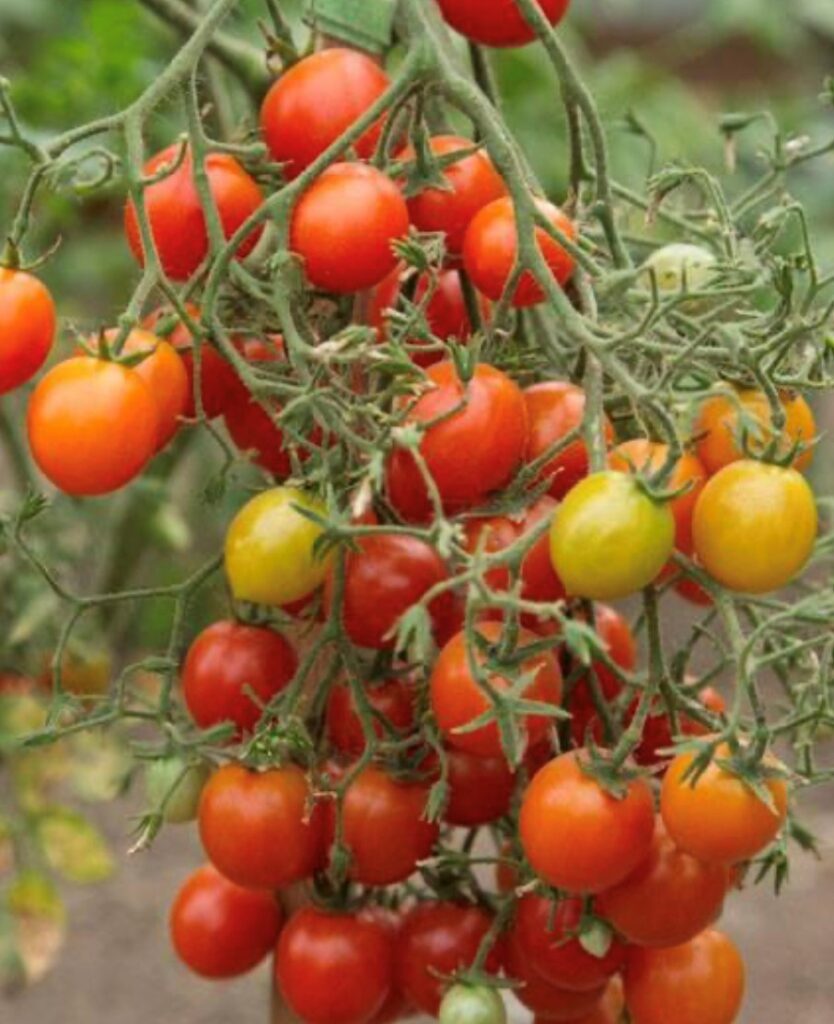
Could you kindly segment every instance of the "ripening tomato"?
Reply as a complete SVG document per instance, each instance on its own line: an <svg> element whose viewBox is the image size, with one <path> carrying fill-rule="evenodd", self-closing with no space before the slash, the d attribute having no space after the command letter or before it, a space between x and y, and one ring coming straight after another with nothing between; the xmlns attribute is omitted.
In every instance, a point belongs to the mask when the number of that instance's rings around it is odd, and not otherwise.
<svg viewBox="0 0 834 1024"><path fill-rule="evenodd" d="M519 822L521 842L530 865L548 884L572 893L598 893L615 885L639 865L650 849L654 827L654 810L651 790L645 780L638 778L622 783L623 793L619 798L610 794L589 773L589 754L585 749L562 754L548 763L535 775L523 797Z"/></svg>
<svg viewBox="0 0 834 1024"><path fill-rule="evenodd" d="M201 794L210 773L207 763L190 761L177 754L149 762L146 768L144 779L146 800L149 811L154 813L161 812L163 821L167 824L183 824L196 820Z"/></svg>
<svg viewBox="0 0 834 1024"><path fill-rule="evenodd" d="M218 621L202 631L189 648L182 670L183 695L188 709L196 723L203 729L228 721L236 725L238 735L252 731L261 717L262 707L289 685L296 672L297 656L292 646L282 635L269 628L244 625L233 621Z"/></svg>
<svg viewBox="0 0 834 1024"><path fill-rule="evenodd" d="M745 985L745 969L740 953L728 937L717 930L707 930L686 944L664 949L631 948L625 974L626 1003L632 1024L730 1024L735 1021L742 1005Z"/></svg>
<svg viewBox="0 0 834 1024"><path fill-rule="evenodd" d="M463 264L475 287L491 300L497 301L501 298L518 258L518 242L516 221L512 199L505 197L496 200L481 209L471 222L466 233L463 249ZM574 258L556 241L541 228L535 227L536 244L558 285L564 286L572 276L575 268ZM517 308L529 307L545 301L545 291L531 271L524 271L511 299L511 304ZM575 225L558 207L541 198L535 204L542 215L570 241L576 241L577 233Z"/></svg>
<svg viewBox="0 0 834 1024"><path fill-rule="evenodd" d="M368 165L341 163L330 166L304 193L293 210L290 228L290 248L303 262L307 277L314 287L341 294L357 292L377 285L395 268L397 259L392 243L407 236L409 225L407 206L397 186L379 170Z"/></svg>
<svg viewBox="0 0 834 1024"><path fill-rule="evenodd" d="M56 487L73 496L91 496L104 494L120 488L140 473L155 452L158 438L159 420L156 403L150 389L137 372L117 363L86 356L72 357L56 365L41 379L30 398L27 416L28 438L33 457L43 473Z"/></svg>
<svg viewBox="0 0 834 1024"><path fill-rule="evenodd" d="M582 899L568 898L555 902L550 898L531 893L522 897L517 904L514 931L518 946L532 969L551 985L573 991L597 993L622 966L625 959L625 945L614 935L604 956L595 956L584 949L579 938L584 913Z"/></svg>
<svg viewBox="0 0 834 1024"><path fill-rule="evenodd" d="M502 997L496 989L484 985L476 986L467 983L455 985L447 991L441 1004L438 1015L439 1024L507 1024L506 1009Z"/></svg>
<svg viewBox="0 0 834 1024"><path fill-rule="evenodd" d="M546 381L528 387L524 392L529 419L529 435L524 462L530 463L538 459L570 434L582 428L586 402L585 392L575 384L559 381ZM550 479L549 494L558 499L562 498L589 473L589 461L587 447L582 437L577 437L549 460L539 471L539 480ZM610 444L614 438L613 426L606 415L603 425L606 444Z"/></svg>
<svg viewBox="0 0 834 1024"><path fill-rule="evenodd" d="M448 770L448 800L443 817L448 824L470 828L490 823L509 813L511 801L515 790L516 778L503 756L493 757L483 757L451 748L446 751Z"/></svg>
<svg viewBox="0 0 834 1024"><path fill-rule="evenodd" d="M486 4L481 0L439 0L440 8L446 21L459 32L475 42L494 47L512 47L525 45L536 38L535 30L528 25L516 0L493 0ZM542 13L552 25L557 25L568 9L570 0L539 0L539 6Z"/></svg>
<svg viewBox="0 0 834 1024"><path fill-rule="evenodd" d="M169 925L172 943L179 958L187 967L202 977L212 979L227 979L244 974L256 967L274 949L283 921L281 909L273 894L244 888L228 880L211 865L206 865L193 873L181 887L171 908Z"/></svg>
<svg viewBox="0 0 834 1024"><path fill-rule="evenodd" d="M597 909L629 943L640 946L665 947L677 945L689 941L714 922L720 914L729 885L729 871L725 865L703 863L678 848L669 836L659 816L656 821L653 843L647 858L619 885L600 894L596 902Z"/></svg>
<svg viewBox="0 0 834 1024"><path fill-rule="evenodd" d="M182 417L186 415L189 399L189 379L183 360L172 344L143 329L133 329L128 336L121 354L127 356L149 353L133 369L148 385L157 407L158 427L157 450L163 449L178 431ZM111 330L110 335L115 336L116 332Z"/></svg>
<svg viewBox="0 0 834 1024"><path fill-rule="evenodd" d="M165 274L176 281L186 280L198 269L209 253L209 241L205 216L194 180L194 167L189 149L179 166L144 190L145 208L158 255ZM230 154L212 153L206 157L205 170L225 237L229 239L263 203L263 196L257 183ZM144 254L138 218L132 199L126 204L124 220L128 243L136 259L144 266ZM179 145L175 144L158 153L146 163L143 171L145 178L160 175L166 167L173 167L179 154ZM240 260L252 251L262 232L262 227L257 227L243 242L235 255Z"/></svg>
<svg viewBox="0 0 834 1024"><path fill-rule="evenodd" d="M498 725L494 720L472 731L459 731L489 710L493 704L471 673L470 656L485 671L490 687L498 693L504 693L514 685L508 666L503 675L500 666L487 665L487 653L479 649L470 652L465 632L460 632L447 643L436 660L430 679L430 700L437 724L448 745L474 755L485 757L500 757L503 753ZM561 697L562 679L557 661L549 651L525 659L520 665L513 663L513 676L523 675L530 679L523 693L525 699L553 706L557 705ZM544 715L523 714L519 723L526 731L528 744L532 746L545 734L552 719ZM491 658L497 657L502 631L500 623L484 622L478 626L478 632L491 646ZM517 650L534 641L536 636L522 629L517 639Z"/></svg>
<svg viewBox="0 0 834 1024"><path fill-rule="evenodd" d="M664 823L672 839L679 848L707 863L730 864L750 859L762 852L777 836L786 820L788 801L788 786L782 777L768 777L763 783L772 798L772 808L738 776L718 762L731 756L727 744L720 744L706 770L694 781L689 775L695 755L691 753L681 754L671 764L664 779L661 794L661 812ZM766 765L774 769L778 763L768 758Z"/></svg>
<svg viewBox="0 0 834 1024"><path fill-rule="evenodd" d="M734 393L717 395L707 399L699 409L695 425L698 457L711 475L730 464L746 458L741 442L742 432L747 431L748 445L755 452L763 451L774 439L771 403L763 392L752 389L737 389ZM816 436L816 422L812 411L802 394L785 392L779 397L786 421L780 440L780 454L788 454L797 443L811 445ZM813 449L809 447L796 456L794 468L801 471L809 468L813 458Z"/></svg>
<svg viewBox="0 0 834 1024"><path fill-rule="evenodd" d="M44 364L54 341L57 322L55 306L49 291L37 278L24 271L0 267L0 396L29 381Z"/></svg>
<svg viewBox="0 0 834 1024"><path fill-rule="evenodd" d="M322 584L328 572L331 556L314 551L316 543L323 534L323 528L298 510L306 510L323 517L328 511L318 500L295 488L279 487L262 492L248 502L238 513L230 525L225 541L225 563L226 573L235 599L283 607L306 598Z"/></svg>
<svg viewBox="0 0 834 1024"><path fill-rule="evenodd" d="M698 560L712 577L732 591L759 594L776 590L788 584L805 566L812 554L818 531L818 515L813 492L804 477L796 470L747 460L729 464L712 477L697 502L693 523L694 546Z"/></svg>
<svg viewBox="0 0 834 1024"><path fill-rule="evenodd" d="M306 1024L370 1024L389 996L393 981L393 941L387 926L373 913L335 913L307 905L295 912L282 931L276 952L275 975L279 991L292 1012Z"/></svg>
<svg viewBox="0 0 834 1024"><path fill-rule="evenodd" d="M537 1020L565 1022L573 1022L596 1009L605 994L605 988L588 991L572 991L552 985L534 970L526 954L522 949L515 931L510 931L505 948L505 970L508 977L522 984L513 990L516 998L536 1015Z"/></svg>
<svg viewBox="0 0 834 1024"><path fill-rule="evenodd" d="M408 679L394 678L378 683L364 686L365 697L374 713L373 731L380 741L402 738L413 729L415 716L415 692ZM352 688L346 684L340 684L333 687L328 697L326 713L327 737L337 752L353 755L360 755L367 745Z"/></svg>
<svg viewBox="0 0 834 1024"><path fill-rule="evenodd" d="M319 804L310 809L311 790L304 773L295 764L260 772L251 771L239 764L227 764L216 771L203 790L198 816L200 836L209 860L228 878L245 887L276 889L307 878L320 867L324 854L324 818Z"/></svg>
<svg viewBox="0 0 834 1024"><path fill-rule="evenodd" d="M408 411L407 424L432 424L423 433L419 449L446 509L455 510L479 504L492 492L500 489L510 482L521 462L527 438L527 416L521 391L507 375L487 364L477 363L471 379L464 384L460 379L453 363L446 361L431 366L426 374L432 386ZM431 518L432 508L426 484L409 449L399 448L392 453L387 468L388 495L395 509L408 521Z"/></svg>

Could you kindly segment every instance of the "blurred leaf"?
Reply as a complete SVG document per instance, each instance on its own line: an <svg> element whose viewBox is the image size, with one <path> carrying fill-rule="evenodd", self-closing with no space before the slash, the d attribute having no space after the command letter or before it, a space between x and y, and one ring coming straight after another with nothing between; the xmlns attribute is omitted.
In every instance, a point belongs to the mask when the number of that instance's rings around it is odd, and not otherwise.
<svg viewBox="0 0 834 1024"><path fill-rule="evenodd" d="M33 870L25 870L18 875L6 891L6 906L14 914L49 918L62 923L66 918L66 911L61 897L53 880L46 875Z"/></svg>
<svg viewBox="0 0 834 1024"><path fill-rule="evenodd" d="M70 779L74 792L83 800L93 802L112 800L123 791L132 763L125 746L115 734L98 731L94 733L80 733L73 737Z"/></svg>
<svg viewBox="0 0 834 1024"><path fill-rule="evenodd" d="M115 866L111 853L104 839L94 826L81 815L68 809L56 808L37 822L37 834L47 860L54 870L68 880L81 884L95 883L109 878L113 873Z"/></svg>

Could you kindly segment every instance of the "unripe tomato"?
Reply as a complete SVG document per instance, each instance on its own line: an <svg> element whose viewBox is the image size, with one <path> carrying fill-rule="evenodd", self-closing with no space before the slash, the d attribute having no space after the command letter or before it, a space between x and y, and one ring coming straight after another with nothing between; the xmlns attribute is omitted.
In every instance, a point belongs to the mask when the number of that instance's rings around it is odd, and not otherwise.
<svg viewBox="0 0 834 1024"><path fill-rule="evenodd" d="M495 988L457 984L448 990L442 1001L438 1016L439 1024L506 1024L507 1020L506 1008L499 992Z"/></svg>
<svg viewBox="0 0 834 1024"><path fill-rule="evenodd" d="M466 827L472 827L488 824L509 813L511 801L515 790L516 778L503 755L495 757L483 757L455 749L448 749L446 753L448 768L448 799L443 818L449 824Z"/></svg>
<svg viewBox="0 0 834 1024"><path fill-rule="evenodd" d="M29 381L44 364L53 343L56 331L56 310L49 291L37 278L24 271L0 267L0 396Z"/></svg>
<svg viewBox="0 0 834 1024"><path fill-rule="evenodd" d="M506 942L505 953L505 970L508 977L521 984L513 990L516 998L536 1015L536 1020L567 1022L571 1024L599 1006L605 992L604 988L588 991L571 991L550 984L536 972L521 947L515 932L511 931Z"/></svg>
<svg viewBox="0 0 834 1024"><path fill-rule="evenodd" d="M200 976L211 979L227 979L244 974L256 967L273 949L283 922L282 912L273 894L243 888L228 880L210 864L191 874L179 891L170 911L170 934L175 951L184 964Z"/></svg>
<svg viewBox="0 0 834 1024"><path fill-rule="evenodd" d="M665 949L631 948L625 974L626 1004L633 1024L724 1024L733 1024L741 1008L745 984L744 964L736 947L727 936L717 930L707 930L688 943Z"/></svg>
<svg viewBox="0 0 834 1024"><path fill-rule="evenodd" d="M505 197L496 200L481 209L471 222L467 230L463 247L463 264L476 288L494 302L500 299L513 271L518 255L518 240L515 214L512 199ZM535 240L546 263L558 284L564 286L572 276L575 266L574 258L556 241L541 228L535 227ZM511 300L512 305L517 308L533 306L545 300L545 291L530 270L522 275ZM536 205L540 213L570 241L577 239L576 226L559 208L545 200L537 199Z"/></svg>
<svg viewBox="0 0 834 1024"><path fill-rule="evenodd" d="M57 364L41 379L30 399L27 416L27 430L32 454L41 471L59 489L74 496L94 496L117 490L140 473L154 453L158 441L159 420L156 402L145 381L134 371L116 363L82 355Z"/></svg>
<svg viewBox="0 0 834 1024"><path fill-rule="evenodd" d="M696 781L689 777L695 754L682 754L675 758L665 775L661 792L661 813L670 837L679 848L704 862L728 865L755 857L775 840L786 820L788 803L788 789L784 778L770 777L762 782L771 795L772 807L741 779L717 762L731 755L726 743L717 748L713 760Z"/></svg>
<svg viewBox="0 0 834 1024"><path fill-rule="evenodd" d="M144 778L146 799L149 809L155 811L164 803L162 810L163 820L169 824L182 824L195 820L197 816L201 793L210 773L206 763L187 761L178 754L151 762L147 765Z"/></svg>
<svg viewBox="0 0 834 1024"><path fill-rule="evenodd" d="M225 563L226 573L235 599L277 606L288 605L308 597L322 584L327 574L331 559L329 555L318 556L313 547L323 534L322 528L297 510L306 509L318 515L326 515L326 507L316 499L295 488L277 487L261 493L247 503L238 513L230 525L225 541Z"/></svg>
<svg viewBox="0 0 834 1024"><path fill-rule="evenodd" d="M697 502L693 522L694 547L698 560L712 577L730 590L754 594L771 592L786 585L803 569L812 554L818 531L818 515L813 492L805 479L798 471L748 460L730 464L710 479Z"/></svg>
<svg viewBox="0 0 834 1024"><path fill-rule="evenodd" d="M605 471L590 475L572 489L556 511L551 532L551 553L554 567L569 595L597 600L609 600L628 596L648 585L656 578L671 555L674 545L675 523L670 507L651 498L634 479L621 473Z"/></svg>
<svg viewBox="0 0 834 1024"><path fill-rule="evenodd" d="M598 893L621 882L647 855L651 846L654 828L653 794L645 780L639 778L623 783L624 793L620 799L607 792L586 770L589 758L588 751L580 750L560 755L542 768L532 780L522 799L519 824L521 842L530 865L548 884L572 893Z"/></svg>
<svg viewBox="0 0 834 1024"><path fill-rule="evenodd" d="M185 280L193 274L208 256L209 244L205 216L194 180L193 161L189 150L177 169L145 188L144 194L145 208L160 262L166 275L176 281ZM263 196L257 183L231 155L211 152L206 158L205 170L225 237L229 239L263 203ZM144 265L144 255L137 214L132 200L128 200L125 210L125 228L129 245L139 263ZM143 171L144 177L152 177L161 173L166 166L173 166L179 153L179 146L175 144L158 153L146 163ZM258 227L246 238L237 251L236 256L240 260L252 251L262 232L262 227Z"/></svg>
<svg viewBox="0 0 834 1024"><path fill-rule="evenodd" d="M143 329L134 329L129 333L122 350L123 356L149 353L133 369L147 384L156 404L158 417L157 451L163 449L178 431L182 417L186 415L189 399L189 378L184 362L172 344ZM116 331L110 331L112 337Z"/></svg>
<svg viewBox="0 0 834 1024"><path fill-rule="evenodd" d="M408 680L396 678L377 684L368 684L365 688L365 696L375 715L373 730L379 741L405 737L413 729L415 714L415 692ZM328 698L326 713L327 736L334 748L340 753L358 755L364 751L366 742L352 690L347 684L333 686ZM395 731L394 737L389 731L389 727ZM386 724L384 728L380 717Z"/></svg>
<svg viewBox="0 0 834 1024"><path fill-rule="evenodd" d="M488 3L478 0L439 0L440 8L446 21L459 32L476 42L493 47L512 47L525 45L536 38L535 31L528 25L516 0L492 0ZM543 14L552 25L556 25L568 10L570 0L539 0L539 6Z"/></svg>
<svg viewBox="0 0 834 1024"><path fill-rule="evenodd" d="M506 194L506 187L486 152L480 150L445 167L442 172L448 188L425 188L407 201L412 224L421 232L445 234L446 251L454 255L461 252L466 231L473 218L484 206ZM429 143L432 153L439 157L472 148L473 140L451 135L440 135L432 138ZM396 156L400 162L415 161L416 154L413 146L409 145Z"/></svg>
<svg viewBox="0 0 834 1024"><path fill-rule="evenodd" d="M658 290L665 299L682 291L685 283L688 291L699 291L711 281L717 260L714 254L701 246L684 243L672 243L657 250L644 262L640 278L641 283L646 289L651 289L651 277L655 278Z"/></svg>
<svg viewBox="0 0 834 1024"><path fill-rule="evenodd" d="M378 285L396 266L397 258L392 243L407 236L409 225L407 206L397 186L379 170L368 165L341 163L330 166L301 197L293 210L290 228L290 248L303 262L307 278L314 287L340 294L357 292Z"/></svg>

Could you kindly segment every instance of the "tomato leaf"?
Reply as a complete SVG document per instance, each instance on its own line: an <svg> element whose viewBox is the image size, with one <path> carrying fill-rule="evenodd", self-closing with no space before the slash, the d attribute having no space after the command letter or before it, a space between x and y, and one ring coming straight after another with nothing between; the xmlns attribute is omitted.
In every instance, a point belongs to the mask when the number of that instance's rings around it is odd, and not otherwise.
<svg viewBox="0 0 834 1024"><path fill-rule="evenodd" d="M114 870L114 861L104 838L82 815L64 808L56 808L41 817L36 824L36 832L46 858L51 867L67 880L81 884L88 884L102 881L110 877Z"/></svg>

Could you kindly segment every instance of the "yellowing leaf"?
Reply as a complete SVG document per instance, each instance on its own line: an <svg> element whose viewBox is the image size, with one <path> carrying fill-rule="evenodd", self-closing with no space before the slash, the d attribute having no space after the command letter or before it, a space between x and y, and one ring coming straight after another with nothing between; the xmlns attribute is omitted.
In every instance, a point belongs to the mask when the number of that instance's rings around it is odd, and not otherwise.
<svg viewBox="0 0 834 1024"><path fill-rule="evenodd" d="M103 837L83 816L72 811L60 808L51 811L40 818L36 825L37 833L47 861L54 870L70 881L82 884L89 884L105 880L113 874L115 865L110 851Z"/></svg>

